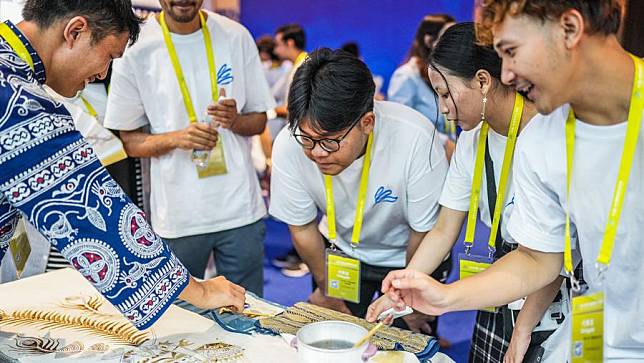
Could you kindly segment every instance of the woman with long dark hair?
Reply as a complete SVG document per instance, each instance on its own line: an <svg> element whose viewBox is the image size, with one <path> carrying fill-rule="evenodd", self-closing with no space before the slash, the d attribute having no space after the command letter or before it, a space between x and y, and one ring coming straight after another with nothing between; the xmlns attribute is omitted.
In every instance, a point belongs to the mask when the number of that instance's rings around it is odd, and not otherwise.
<svg viewBox="0 0 644 363"><path fill-rule="evenodd" d="M432 48L444 30L454 23L455 19L449 15L444 14L426 15L418 27L406 62L395 70L391 78L387 92L388 100L404 104L420 112L434 124L439 132L446 134L448 130L443 118L438 111L438 103L429 78L427 61Z"/></svg>

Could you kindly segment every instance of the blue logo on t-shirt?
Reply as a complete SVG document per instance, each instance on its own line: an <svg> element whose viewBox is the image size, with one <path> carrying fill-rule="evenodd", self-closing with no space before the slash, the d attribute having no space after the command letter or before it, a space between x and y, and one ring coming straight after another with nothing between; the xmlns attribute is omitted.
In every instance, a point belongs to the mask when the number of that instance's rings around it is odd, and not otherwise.
<svg viewBox="0 0 644 363"><path fill-rule="evenodd" d="M375 201L375 205L381 202L395 203L398 199L398 197L393 195L393 191L390 189L385 189L385 187L381 186L377 189L377 190L374 196Z"/></svg>
<svg viewBox="0 0 644 363"><path fill-rule="evenodd" d="M219 69L217 73L217 81L218 85L227 85L233 82L234 78L232 74L232 68L227 64L223 64Z"/></svg>
<svg viewBox="0 0 644 363"><path fill-rule="evenodd" d="M510 207L508 206L513 205L515 204L515 196L513 195L509 203L506 204L506 207Z"/></svg>

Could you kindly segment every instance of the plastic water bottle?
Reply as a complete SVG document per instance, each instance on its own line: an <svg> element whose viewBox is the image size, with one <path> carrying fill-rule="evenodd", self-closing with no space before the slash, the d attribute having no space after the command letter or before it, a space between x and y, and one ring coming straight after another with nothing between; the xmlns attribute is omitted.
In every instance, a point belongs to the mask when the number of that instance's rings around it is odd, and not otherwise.
<svg viewBox="0 0 644 363"><path fill-rule="evenodd" d="M194 149L192 153L192 161L197 167L201 169L205 169L208 165L208 161L210 158L211 150L198 150ZM204 114L204 118L198 122L208 123L214 128L219 128L220 124L213 122L212 116L205 112ZM224 93L219 95L218 102L229 98L225 97L225 92L221 92Z"/></svg>
<svg viewBox="0 0 644 363"><path fill-rule="evenodd" d="M192 152L191 160L197 167L201 169L205 169L208 165L208 160L209 162L211 150L200 150L194 149ZM211 116L206 113L204 118L198 122L210 124L212 121Z"/></svg>

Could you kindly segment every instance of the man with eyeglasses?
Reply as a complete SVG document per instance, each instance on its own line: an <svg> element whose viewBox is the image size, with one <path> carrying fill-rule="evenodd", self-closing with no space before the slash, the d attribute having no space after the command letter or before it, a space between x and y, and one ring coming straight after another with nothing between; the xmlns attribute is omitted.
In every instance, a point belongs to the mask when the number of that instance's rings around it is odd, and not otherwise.
<svg viewBox="0 0 644 363"><path fill-rule="evenodd" d="M424 236L435 224L439 208L438 201L448 167L448 163L433 126L423 115L403 105L389 102L374 101L374 85L372 76L365 63L348 53L324 48L312 53L295 74L288 98L289 127L282 130L276 139L274 146L270 214L287 223L295 246L313 274L314 290L309 299L312 303L361 317L365 315L368 305L379 290L382 279L389 271L406 265ZM432 318L419 314L406 318L407 326L413 330L429 333L433 330L428 323ZM445 278L452 262L448 260L435 272L436 278ZM347 269L338 268L338 262L349 264ZM323 218L318 227L318 215L321 211Z"/></svg>

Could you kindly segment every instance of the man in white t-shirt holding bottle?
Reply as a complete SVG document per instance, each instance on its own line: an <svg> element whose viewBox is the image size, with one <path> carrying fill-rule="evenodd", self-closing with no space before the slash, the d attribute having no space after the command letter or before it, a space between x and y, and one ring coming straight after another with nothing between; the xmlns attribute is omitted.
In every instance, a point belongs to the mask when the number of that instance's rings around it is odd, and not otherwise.
<svg viewBox="0 0 644 363"><path fill-rule="evenodd" d="M243 26L225 17L201 9L202 0L180 2L161 0L162 13L149 19L142 27L140 41L126 51L123 59L115 63L105 121L106 128L119 130L129 156L151 158L151 221L153 226L194 276L203 277L211 250L218 273L261 296L263 288L263 242L265 227L262 220L266 212L250 155L250 136L262 133L266 123L266 111L275 106L264 76L254 39ZM148 124L151 132L142 131Z"/></svg>
<svg viewBox="0 0 644 363"><path fill-rule="evenodd" d="M312 272L315 285L309 300L315 304L362 317L380 285L382 278L391 270L404 266L424 236L436 222L439 208L438 201L448 167L447 161L432 124L417 111L397 103L374 101L375 86L370 71L362 61L346 52L324 48L312 53L296 72L289 93L289 127L282 130L274 144L270 214L288 224L296 248ZM405 320L413 330L430 333L429 316L415 315ZM447 260L434 274L439 279L445 279L452 260ZM353 266L343 274L336 263L339 259ZM318 212L326 215L318 230ZM345 283L341 280L348 274L352 275Z"/></svg>
<svg viewBox="0 0 644 363"><path fill-rule="evenodd" d="M644 232L644 130L641 126L644 113L644 62L622 49L617 37L624 4L619 0L576 1L516 0L487 1L484 16L494 28L494 45L503 60L503 82L512 85L534 102L539 112L547 115L523 132L516 151L514 177L516 191L514 208L507 227L509 232L521 245L484 272L447 286L408 270L392 272L383 283L383 290L402 307L406 303L426 313L438 314L455 310L472 309L505 303L543 287L559 275L562 267L569 272L571 246L582 254L584 279L588 284L588 291L573 299L572 337L571 348L573 362L641 362L644 358L644 270L642 244Z"/></svg>

